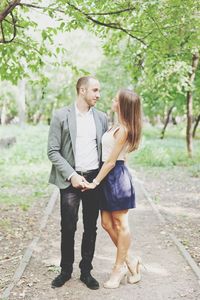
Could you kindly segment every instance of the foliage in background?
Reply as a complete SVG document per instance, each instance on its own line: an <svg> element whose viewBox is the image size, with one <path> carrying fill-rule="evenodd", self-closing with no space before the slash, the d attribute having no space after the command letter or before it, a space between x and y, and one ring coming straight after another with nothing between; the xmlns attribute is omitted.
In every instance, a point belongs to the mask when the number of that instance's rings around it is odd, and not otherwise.
<svg viewBox="0 0 200 300"><path fill-rule="evenodd" d="M195 141L195 149L193 158L189 159L186 153L185 148L184 138L185 132L185 127L181 124L178 126L170 126L166 134L166 139L162 140L159 138L160 134L160 130L157 126L152 126L148 124L144 128L143 133L143 137L140 146L138 150L130 154L128 158L130 164L134 169L134 165L140 166L151 167L164 167L183 166L188 167L193 175L200 176L200 141L199 139ZM200 129L198 132L198 137L200 137Z"/></svg>
<svg viewBox="0 0 200 300"><path fill-rule="evenodd" d="M2 134L7 137L15 135L18 142L8 149L0 149L0 188L1 192L0 203L8 205L17 205L24 209L28 209L35 200L40 200L40 198L49 197L51 189L48 184L48 179L50 168L50 163L47 158L46 150L47 146L47 136L48 126L27 126L23 128L12 125L13 126L0 127L0 137Z"/></svg>
<svg viewBox="0 0 200 300"><path fill-rule="evenodd" d="M185 116L186 110L188 123L187 134L187 143L191 145L192 99L194 95L194 115L198 118L199 110L199 96L200 89L199 80L194 80L191 73L199 73L200 18L199 14L200 4L199 0L161 0L111 1L74 0L66 1L62 0L42 1L32 1L28 4L18 0L10 2L10 13L5 16L5 9L9 4L4 0L0 5L1 37L0 36L1 46L0 58L2 67L0 73L1 79L7 79L15 83L22 77L30 78L32 73L38 73L48 63L55 66L67 64L71 65L71 57L64 48L59 37L60 32L64 33L79 29L88 30L101 39L105 54L108 60L115 62L111 69L115 72L105 85L106 89L104 100L100 106L107 111L111 95L110 82L114 82L113 87L124 82L128 78L127 83L143 96L145 113L151 121L157 115L164 119L169 108L173 105L176 109L176 115ZM59 106L59 102L64 102L65 92L59 94L58 90L49 101L46 114L54 107ZM33 9L41 13L45 19L48 14L48 21L46 26L40 24L39 19L33 13ZM45 102L43 86L39 92L41 101ZM99 74L108 73L103 64ZM36 115L44 111L44 107L39 107ZM118 69L122 74L123 80L117 77ZM59 59L62 53L66 53L64 61ZM30 115L34 107L39 106L30 104ZM89 72L87 68L79 73L81 74ZM196 58L196 68L191 67ZM76 53L82 53L81 46ZM37 117L28 116L30 120ZM76 46L71 51L77 50ZM189 99L191 103L187 106ZM83 45L87 47L87 42ZM48 91L52 92L51 87Z"/></svg>
<svg viewBox="0 0 200 300"><path fill-rule="evenodd" d="M101 64L101 65L97 70L96 75L99 80L101 84L101 96L100 100L97 104L97 107L102 110L110 114L110 112L112 100L115 96L119 88L132 88L132 84L131 83L132 81L130 77L127 73L123 65L120 64L120 62L119 58L110 56L109 58L105 57Z"/></svg>
<svg viewBox="0 0 200 300"><path fill-rule="evenodd" d="M48 61L52 64L71 64L72 59L71 52L75 51L79 56L83 49L79 47L87 48L87 43L78 45L67 52L62 42L63 36L59 34L79 29L86 29L103 39L103 45L106 55L118 64L121 69L125 68L132 83L145 97L146 113L152 114L157 113L163 115L171 104L175 103L181 115L185 109L184 97L187 90L195 87L189 86L188 73L191 69L192 54L199 50L200 38L200 20L199 16L200 4L198 0L153 0L119 1L115 2L109 1L94 1L90 0L82 1L74 1L54 0L49 2L45 1L32 1L28 4L18 0L16 7L11 11L16 18L16 23L14 27L17 31L12 42L1 44L1 66L0 77L15 82L25 76L30 76L30 72L38 72ZM2 21L5 29L4 35L10 37L12 33L12 16L8 15L6 20L10 22ZM0 4L0 12L8 5L5 0ZM64 50L65 56L64 60L60 61L59 57ZM41 13L47 25L39 21ZM114 65L113 71L117 71ZM106 68L103 64L102 70Z"/></svg>

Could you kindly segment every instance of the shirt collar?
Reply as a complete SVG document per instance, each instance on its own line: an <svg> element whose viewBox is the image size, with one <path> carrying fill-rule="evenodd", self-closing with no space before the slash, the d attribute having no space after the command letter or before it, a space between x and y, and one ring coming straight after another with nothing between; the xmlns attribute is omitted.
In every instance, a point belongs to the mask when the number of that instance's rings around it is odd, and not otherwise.
<svg viewBox="0 0 200 300"><path fill-rule="evenodd" d="M91 106L90 109L85 113L80 112L77 106L77 104L75 101L75 108L76 116L81 116L82 117L87 115L91 115L92 114L92 110Z"/></svg>

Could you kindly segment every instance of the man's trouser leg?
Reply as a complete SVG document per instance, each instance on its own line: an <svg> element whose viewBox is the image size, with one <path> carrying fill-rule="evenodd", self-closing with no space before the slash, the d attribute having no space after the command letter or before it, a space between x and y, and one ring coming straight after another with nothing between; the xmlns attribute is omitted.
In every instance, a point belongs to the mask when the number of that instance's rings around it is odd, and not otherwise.
<svg viewBox="0 0 200 300"><path fill-rule="evenodd" d="M80 191L77 190L71 186L67 188L60 190L61 201L60 205L61 213L61 261L60 265L62 269L63 270L71 274L73 269L74 255L74 240L75 232L77 228L78 215L78 211L80 202Z"/></svg>
<svg viewBox="0 0 200 300"><path fill-rule="evenodd" d="M100 196L98 187L97 189L87 191L82 193L82 206L83 220L83 224L84 230L82 240L81 251L82 259L79 265L80 269L81 269L81 273L86 273L90 271L93 267L92 266L92 262L94 254L96 238L97 230L97 221L99 213L99 196ZM95 173L91 178L86 178L90 183L96 175Z"/></svg>

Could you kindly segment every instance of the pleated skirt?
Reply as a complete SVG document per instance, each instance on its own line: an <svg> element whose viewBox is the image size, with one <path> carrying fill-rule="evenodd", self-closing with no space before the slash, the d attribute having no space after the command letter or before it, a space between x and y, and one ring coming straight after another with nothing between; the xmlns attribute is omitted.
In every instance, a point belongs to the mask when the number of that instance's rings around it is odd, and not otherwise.
<svg viewBox="0 0 200 300"><path fill-rule="evenodd" d="M115 166L109 173L102 182L102 189L104 197L102 197L100 204L100 210L111 211L125 210L128 209L135 208L135 193L132 181L132 177L128 169L125 165L123 160L117 160Z"/></svg>

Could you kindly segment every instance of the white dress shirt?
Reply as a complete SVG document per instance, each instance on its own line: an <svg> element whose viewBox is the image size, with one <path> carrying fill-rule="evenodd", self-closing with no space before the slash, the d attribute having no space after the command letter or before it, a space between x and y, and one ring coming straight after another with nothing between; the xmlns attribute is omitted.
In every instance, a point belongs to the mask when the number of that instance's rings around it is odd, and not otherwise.
<svg viewBox="0 0 200 300"><path fill-rule="evenodd" d="M75 157L75 170L78 171L84 171L97 169L99 166L99 164L97 146L96 127L93 115L92 109L90 108L88 112L84 113L80 112L77 107L76 102L75 104L76 122L77 132L76 136ZM68 180L74 175L74 171L69 177Z"/></svg>

